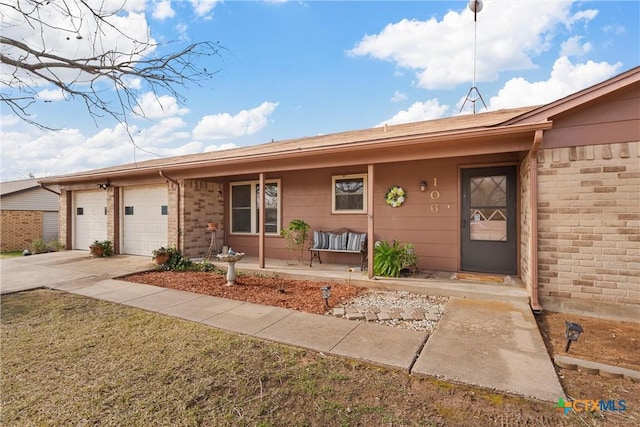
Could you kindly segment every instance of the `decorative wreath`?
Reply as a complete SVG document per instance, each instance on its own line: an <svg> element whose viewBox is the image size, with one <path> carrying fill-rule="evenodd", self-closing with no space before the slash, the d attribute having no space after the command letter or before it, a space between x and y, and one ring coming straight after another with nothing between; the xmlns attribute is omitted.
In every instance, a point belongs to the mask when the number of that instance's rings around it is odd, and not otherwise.
<svg viewBox="0 0 640 427"><path fill-rule="evenodd" d="M396 186L392 186L386 194L386 204L394 208L399 207L404 203L406 196L406 192L402 187Z"/></svg>

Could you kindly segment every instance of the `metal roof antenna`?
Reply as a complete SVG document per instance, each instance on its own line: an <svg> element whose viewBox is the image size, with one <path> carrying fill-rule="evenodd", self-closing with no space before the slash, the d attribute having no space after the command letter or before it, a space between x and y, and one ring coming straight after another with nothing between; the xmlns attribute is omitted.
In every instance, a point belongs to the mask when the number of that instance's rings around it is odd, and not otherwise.
<svg viewBox="0 0 640 427"><path fill-rule="evenodd" d="M473 55L473 85L470 89L460 110L461 113L468 101L471 102L473 106L473 113L476 114L476 103L479 99L481 101L485 109L488 109L476 85L476 60L477 30L477 14L482 10L483 6L482 0L469 0L468 7L474 14L474 32Z"/></svg>

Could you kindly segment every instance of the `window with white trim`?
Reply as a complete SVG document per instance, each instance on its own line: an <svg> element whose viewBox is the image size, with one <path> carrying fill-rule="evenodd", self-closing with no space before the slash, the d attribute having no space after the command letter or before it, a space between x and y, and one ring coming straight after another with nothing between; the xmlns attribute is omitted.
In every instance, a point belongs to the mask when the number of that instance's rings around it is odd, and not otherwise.
<svg viewBox="0 0 640 427"><path fill-rule="evenodd" d="M231 183L231 233L257 234L259 230L260 188L259 181L248 181L244 182ZM278 234L280 229L280 180L269 180L265 182L265 234Z"/></svg>
<svg viewBox="0 0 640 427"><path fill-rule="evenodd" d="M367 201L366 197L367 191L367 174L355 174L353 175L332 176L332 213L367 213Z"/></svg>

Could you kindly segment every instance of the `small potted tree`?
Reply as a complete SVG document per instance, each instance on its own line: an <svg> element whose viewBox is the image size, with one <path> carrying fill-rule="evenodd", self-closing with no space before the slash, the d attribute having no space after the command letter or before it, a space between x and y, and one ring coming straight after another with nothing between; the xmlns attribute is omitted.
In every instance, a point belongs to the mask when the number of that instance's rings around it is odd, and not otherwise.
<svg viewBox="0 0 640 427"><path fill-rule="evenodd" d="M94 257L107 257L113 255L113 249L111 241L107 240L101 241L95 240L89 247L91 255Z"/></svg>
<svg viewBox="0 0 640 427"><path fill-rule="evenodd" d="M303 261L304 249L304 245L308 238L308 234L310 227L308 223L301 219L294 219L289 224L287 228L281 230L280 235L288 240L287 249L297 252L297 262L299 263Z"/></svg>

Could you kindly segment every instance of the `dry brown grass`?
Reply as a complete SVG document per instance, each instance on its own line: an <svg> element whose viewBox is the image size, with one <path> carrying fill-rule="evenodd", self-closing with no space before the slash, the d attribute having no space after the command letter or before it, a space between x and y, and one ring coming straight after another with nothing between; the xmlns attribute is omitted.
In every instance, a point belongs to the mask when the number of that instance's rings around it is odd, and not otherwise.
<svg viewBox="0 0 640 427"><path fill-rule="evenodd" d="M236 426L433 425L462 426L510 425L583 425L580 420L557 414L552 403L537 402L426 378L415 377L404 373L224 332L198 324L70 294L40 290L2 297L1 316L2 321L1 396L3 426L50 425L102 425L135 426L186 425Z"/></svg>

